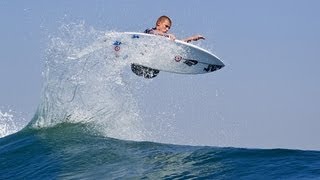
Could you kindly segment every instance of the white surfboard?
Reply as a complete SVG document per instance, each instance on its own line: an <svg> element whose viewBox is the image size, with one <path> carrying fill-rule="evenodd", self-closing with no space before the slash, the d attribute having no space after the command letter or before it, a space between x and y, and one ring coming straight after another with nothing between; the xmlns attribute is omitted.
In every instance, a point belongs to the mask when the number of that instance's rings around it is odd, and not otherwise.
<svg viewBox="0 0 320 180"><path fill-rule="evenodd" d="M164 37L150 34L134 32L125 32L121 33L115 32L113 33L108 33L102 41L96 43L91 46L84 49L69 58L74 59L80 58L97 50L104 48L107 50L108 56L111 56L119 60L155 69L168 72L184 74L200 74L212 72L220 69L226 65L214 54L204 49L189 43L178 40L173 41Z"/></svg>

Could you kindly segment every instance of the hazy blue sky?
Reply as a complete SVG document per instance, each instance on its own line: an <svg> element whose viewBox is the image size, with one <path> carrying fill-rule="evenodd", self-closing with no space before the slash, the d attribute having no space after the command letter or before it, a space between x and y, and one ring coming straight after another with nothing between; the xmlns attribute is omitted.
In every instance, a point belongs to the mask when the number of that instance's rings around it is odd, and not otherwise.
<svg viewBox="0 0 320 180"><path fill-rule="evenodd" d="M320 149L320 85L319 81L320 73L320 20L320 0L272 0L264 1L246 0L214 1L210 0L202 1L132 1L128 0L108 1L99 0L83 1L74 0L64 1L35 1L1 0L0 5L0 108L9 108L25 114L26 118L31 118L40 100L44 54L49 36L54 35L62 24L75 23L82 21L98 30L140 31L153 26L157 17L164 14L170 16L173 21L172 31L179 39L200 32L207 40L197 44L212 51L222 59L226 65L222 70L204 75L189 76L161 73L147 88L149 93L145 95L146 100L155 107L154 111L172 113L172 117L177 130L186 137L190 138L191 144L263 148L278 148ZM151 115L156 113L149 110Z"/></svg>

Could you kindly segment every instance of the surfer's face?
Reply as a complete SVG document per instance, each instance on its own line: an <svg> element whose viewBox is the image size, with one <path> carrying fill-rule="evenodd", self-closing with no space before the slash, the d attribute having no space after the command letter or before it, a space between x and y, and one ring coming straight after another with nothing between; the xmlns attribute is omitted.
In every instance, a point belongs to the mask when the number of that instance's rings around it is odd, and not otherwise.
<svg viewBox="0 0 320 180"><path fill-rule="evenodd" d="M169 20L165 19L165 20L159 22L157 25L156 29L161 32L163 33L167 33L171 27L171 22L170 24Z"/></svg>

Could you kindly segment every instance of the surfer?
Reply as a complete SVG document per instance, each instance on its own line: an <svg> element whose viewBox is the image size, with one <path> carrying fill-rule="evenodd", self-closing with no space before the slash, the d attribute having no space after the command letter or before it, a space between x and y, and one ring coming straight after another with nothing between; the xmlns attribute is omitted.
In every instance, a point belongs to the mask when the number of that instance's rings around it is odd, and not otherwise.
<svg viewBox="0 0 320 180"><path fill-rule="evenodd" d="M147 29L143 32L145 33L159 35L167 37L173 40L177 39L176 38L173 34L169 34L168 31L170 30L172 23L171 19L167 16L163 16L159 17L156 23L156 27L149 29ZM195 41L202 39L206 39L201 35L196 35L189 37L182 40L182 41L188 42Z"/></svg>
<svg viewBox="0 0 320 180"><path fill-rule="evenodd" d="M156 26L154 28L146 29L143 33L158 35L167 37L171 39L171 40L175 40L177 38L172 34L168 33L169 29L170 30L172 23L171 19L167 16L166 16L162 15L164 16L159 17L156 22ZM132 64L131 67L132 70L136 75L145 77L146 78L152 78L156 77L159 73L160 71L156 69L154 69L140 65L134 64ZM182 41L187 42L196 41L202 39L204 40L205 38L201 35L196 35L183 39L182 40Z"/></svg>

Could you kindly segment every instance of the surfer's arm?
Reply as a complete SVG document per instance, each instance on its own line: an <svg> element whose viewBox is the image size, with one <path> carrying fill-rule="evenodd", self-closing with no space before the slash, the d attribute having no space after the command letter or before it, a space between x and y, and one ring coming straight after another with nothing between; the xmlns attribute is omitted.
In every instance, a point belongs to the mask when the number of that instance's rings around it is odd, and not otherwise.
<svg viewBox="0 0 320 180"><path fill-rule="evenodd" d="M204 40L206 38L201 35L194 35L196 36L192 36L188 38L181 40L188 43L192 41L196 41L202 39Z"/></svg>

